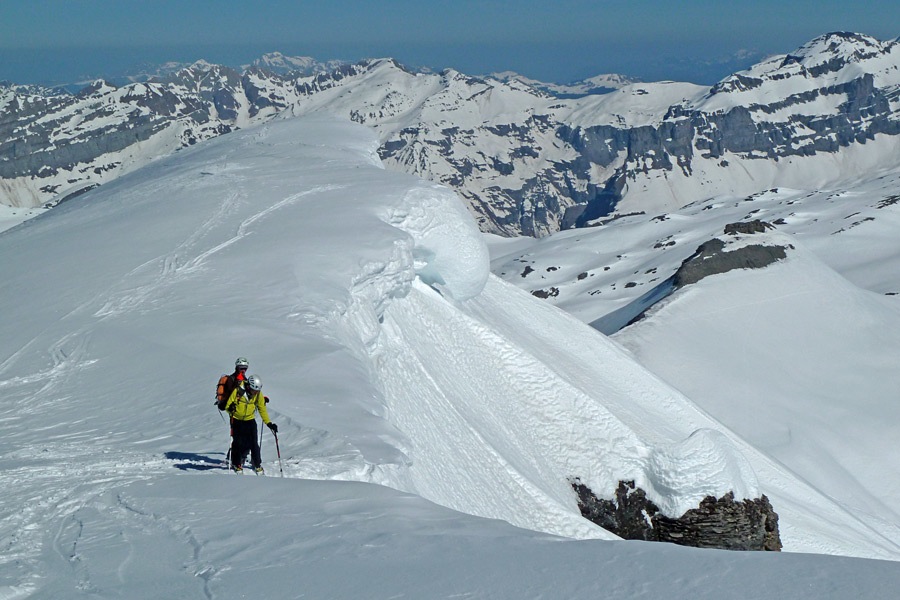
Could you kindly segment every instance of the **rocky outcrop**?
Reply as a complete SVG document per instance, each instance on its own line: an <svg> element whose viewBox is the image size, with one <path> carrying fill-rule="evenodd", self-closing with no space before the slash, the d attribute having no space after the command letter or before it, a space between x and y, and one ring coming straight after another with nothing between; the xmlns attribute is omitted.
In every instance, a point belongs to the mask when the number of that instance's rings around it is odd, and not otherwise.
<svg viewBox="0 0 900 600"><path fill-rule="evenodd" d="M713 238L699 246L696 252L683 262L673 277L674 290L698 282L707 276L724 273L737 269L754 269L763 268L785 258L788 246L757 244L750 244L731 249L726 249L726 242L718 238ZM725 228L725 235L732 235L761 233L774 228L771 224L756 220L754 221L728 224Z"/></svg>
<svg viewBox="0 0 900 600"><path fill-rule="evenodd" d="M701 501L697 508L689 510L677 518L662 515L659 509L633 481L620 481L613 500L599 499L579 478L571 481L582 515L587 519L625 539L667 542L685 546L734 550L780 551L782 547L778 527L778 516L765 494L758 499L735 501L732 492L720 498L708 497Z"/></svg>
<svg viewBox="0 0 900 600"><path fill-rule="evenodd" d="M607 335L611 335L625 327L642 320L651 308L681 288L697 282L711 275L726 273L736 269L756 269L763 268L786 258L791 245L765 244L746 244L746 238L751 235L764 233L775 228L772 224L759 220L732 223L725 226L724 231L729 239L714 238L700 245L692 256L684 260L675 273L632 301L594 321L590 325ZM734 247L728 248L731 243Z"/></svg>
<svg viewBox="0 0 900 600"><path fill-rule="evenodd" d="M727 235L738 235L742 234L749 235L757 233L764 233L769 230L773 230L776 228L771 224L757 219L749 222L740 222L727 224L724 229L724 233Z"/></svg>
<svg viewBox="0 0 900 600"><path fill-rule="evenodd" d="M762 268L780 260L786 259L786 247L775 245L747 245L735 250L725 251L725 241L715 238L699 246L696 253L684 261L674 276L675 289L695 283L710 275L721 274L737 269L755 269Z"/></svg>

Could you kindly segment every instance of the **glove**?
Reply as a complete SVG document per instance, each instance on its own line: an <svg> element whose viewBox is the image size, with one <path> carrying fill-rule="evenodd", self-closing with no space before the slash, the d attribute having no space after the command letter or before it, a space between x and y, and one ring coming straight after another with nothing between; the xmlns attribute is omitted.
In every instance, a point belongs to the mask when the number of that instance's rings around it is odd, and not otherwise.
<svg viewBox="0 0 900 600"><path fill-rule="evenodd" d="M271 422L267 424L268 428L275 434L277 434L278 430L277 424L273 422Z"/></svg>

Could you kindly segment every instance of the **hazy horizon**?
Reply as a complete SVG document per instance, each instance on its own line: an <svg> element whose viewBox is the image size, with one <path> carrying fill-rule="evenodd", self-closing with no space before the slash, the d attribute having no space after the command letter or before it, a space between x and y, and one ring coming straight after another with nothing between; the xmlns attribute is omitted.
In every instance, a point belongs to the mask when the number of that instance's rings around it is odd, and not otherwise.
<svg viewBox="0 0 900 600"><path fill-rule="evenodd" d="M772 54L785 54L814 38L835 31L853 31L885 40L897 38L900 21L900 4L875 0L863 11L836 1L759 2L722 4L708 1L669 3L652 0L632 4L562 0L551 5L537 0L475 2L462 0L451 5L394 0L378 4L346 0L320 5L273 0L264 4L199 0L194 2L113 0L46 0L39 3L0 3L0 79L21 84L57 85L128 74L143 64L205 60L231 66L246 64L265 53L278 51L288 55L353 61L388 56L412 67L451 68L474 75L507 70L549 82L565 83L605 73L616 73L649 81L668 79L709 85Z"/></svg>

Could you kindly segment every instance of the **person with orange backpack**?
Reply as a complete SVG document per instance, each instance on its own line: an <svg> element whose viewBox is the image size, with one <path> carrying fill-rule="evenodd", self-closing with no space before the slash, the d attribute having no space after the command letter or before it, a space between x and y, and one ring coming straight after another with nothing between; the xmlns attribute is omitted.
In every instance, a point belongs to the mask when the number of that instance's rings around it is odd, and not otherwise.
<svg viewBox="0 0 900 600"><path fill-rule="evenodd" d="M220 411L224 411L227 402L233 390L242 382L246 380L246 372L249 366L248 360L243 357L238 357L235 362L235 370L231 375L223 374L218 381L215 403Z"/></svg>

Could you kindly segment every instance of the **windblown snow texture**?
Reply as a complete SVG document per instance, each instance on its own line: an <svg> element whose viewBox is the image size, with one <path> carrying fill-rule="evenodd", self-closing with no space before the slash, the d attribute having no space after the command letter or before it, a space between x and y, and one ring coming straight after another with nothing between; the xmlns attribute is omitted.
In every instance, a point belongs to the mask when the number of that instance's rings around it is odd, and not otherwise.
<svg viewBox="0 0 900 600"><path fill-rule="evenodd" d="M785 550L887 559L900 557L896 543L879 535L867 518L849 512L738 437L595 330L489 274L487 249L475 224L450 190L381 169L372 133L349 123L285 120L218 138L132 173L0 234L2 293L0 297L0 357L2 489L0 587L7 598L287 595L388 597L401 591L422 597L449 592L512 597L528 594L631 597L635 589L668 589L673 597L736 597L754 580L763 589L838 598L847 585L876 598L900 579L894 562L794 556L784 560L589 540L614 537L581 518L567 479L578 475L597 492L614 489L619 478L637 479L664 511L676 513L708 494L769 495L780 516ZM216 380L237 356L247 356L271 400L268 411L279 424L286 479L236 477L217 467L228 444L227 428L212 403ZM273 438L263 435L263 462L273 464Z"/></svg>

